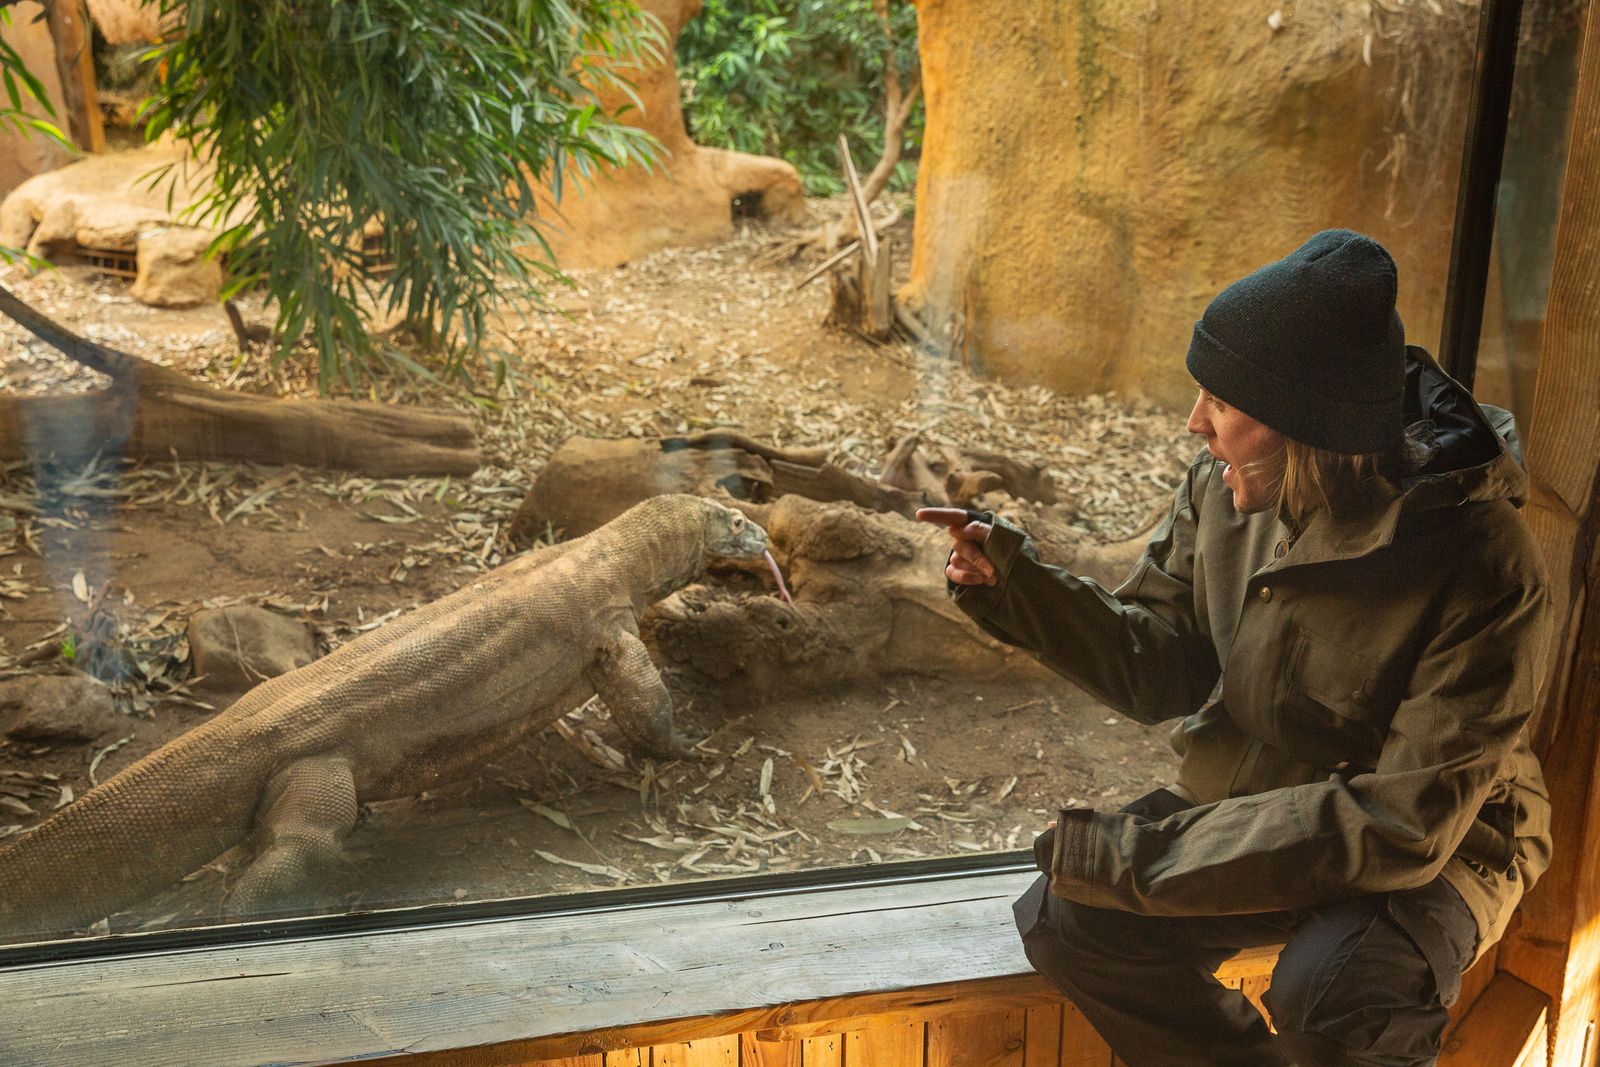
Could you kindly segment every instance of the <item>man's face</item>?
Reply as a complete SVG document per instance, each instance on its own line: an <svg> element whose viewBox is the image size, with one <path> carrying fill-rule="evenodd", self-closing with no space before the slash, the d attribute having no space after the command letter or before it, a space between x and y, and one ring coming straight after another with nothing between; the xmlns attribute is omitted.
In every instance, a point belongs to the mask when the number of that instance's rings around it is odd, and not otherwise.
<svg viewBox="0 0 1600 1067"><path fill-rule="evenodd" d="M1202 388L1187 423L1188 432L1205 436L1207 449L1212 456L1224 462L1223 481L1232 491L1236 510L1242 513L1262 511L1275 505L1273 476L1270 472L1276 469L1284 442L1282 435L1235 408L1223 402ZM1254 469L1254 465L1266 466L1267 473Z"/></svg>

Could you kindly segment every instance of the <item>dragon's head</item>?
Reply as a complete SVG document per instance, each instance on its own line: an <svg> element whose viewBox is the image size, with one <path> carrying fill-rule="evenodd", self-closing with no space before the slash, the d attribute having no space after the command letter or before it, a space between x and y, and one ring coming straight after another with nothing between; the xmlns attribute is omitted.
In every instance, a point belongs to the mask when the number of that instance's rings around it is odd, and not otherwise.
<svg viewBox="0 0 1600 1067"><path fill-rule="evenodd" d="M762 558L768 547L768 536L763 528L750 520L740 511L706 500L708 511L704 546L709 555L726 558L755 559Z"/></svg>

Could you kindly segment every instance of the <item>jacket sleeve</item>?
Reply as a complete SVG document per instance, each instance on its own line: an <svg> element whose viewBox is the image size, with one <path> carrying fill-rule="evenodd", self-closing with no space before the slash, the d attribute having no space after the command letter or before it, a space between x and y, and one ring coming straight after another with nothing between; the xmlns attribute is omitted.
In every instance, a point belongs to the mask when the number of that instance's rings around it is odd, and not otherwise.
<svg viewBox="0 0 1600 1067"><path fill-rule="evenodd" d="M1080 686L1097 700L1139 721L1151 724L1192 713L1209 697L1220 673L1217 654L1194 617L1193 573L1196 518L1195 505L1215 464L1204 456L1190 467L1168 513L1126 581L1112 594L1093 581L1040 562L1032 542L1017 528L999 519L983 549L998 573L995 586L958 586L953 589L956 604L992 636L1032 652L1044 665Z"/></svg>
<svg viewBox="0 0 1600 1067"><path fill-rule="evenodd" d="M1545 586L1530 585L1458 607L1422 655L1373 772L1223 800L1152 822L1127 814L1072 810L1061 813L1050 874L1055 893L1081 903L1153 915L1244 913L1312 906L1347 896L1416 887L1433 879L1458 846L1476 816L1532 709L1550 612Z"/></svg>

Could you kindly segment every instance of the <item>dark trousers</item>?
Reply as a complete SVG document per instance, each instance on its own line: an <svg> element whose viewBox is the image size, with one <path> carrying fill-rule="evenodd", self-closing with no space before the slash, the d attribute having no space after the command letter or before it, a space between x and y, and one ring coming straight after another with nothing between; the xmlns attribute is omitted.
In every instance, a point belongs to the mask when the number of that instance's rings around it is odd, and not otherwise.
<svg viewBox="0 0 1600 1067"><path fill-rule="evenodd" d="M1412 1067L1436 1062L1447 1017L1446 1009L1459 993L1460 977L1476 950L1477 925L1458 893L1441 878L1416 889L1360 897L1301 911L1193 917L1153 917L1083 906L1051 895L1043 877L1015 904L1027 958L1075 1003L1128 1067ZM1285 942L1264 999L1277 1035L1241 993L1221 986L1212 972L1239 948ZM1123 809L1155 820L1188 806L1176 795L1160 789Z"/></svg>

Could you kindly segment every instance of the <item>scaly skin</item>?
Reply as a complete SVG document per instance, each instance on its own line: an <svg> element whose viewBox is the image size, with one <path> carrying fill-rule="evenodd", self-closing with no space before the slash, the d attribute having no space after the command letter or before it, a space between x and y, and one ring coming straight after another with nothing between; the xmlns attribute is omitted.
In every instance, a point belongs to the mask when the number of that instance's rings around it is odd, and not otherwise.
<svg viewBox="0 0 1600 1067"><path fill-rule="evenodd" d="M0 851L0 937L44 937L83 927L161 890L250 836L257 854L224 905L229 912L247 916L282 903L312 872L336 857L361 803L411 795L450 781L521 735L544 727L597 691L631 742L656 756L674 753L670 698L638 640L637 620L649 603L687 584L715 557L757 558L767 546L765 533L738 513L707 500L680 494L645 501L584 538L506 564L456 592L351 642L315 663L259 685L215 718L145 757Z"/></svg>

